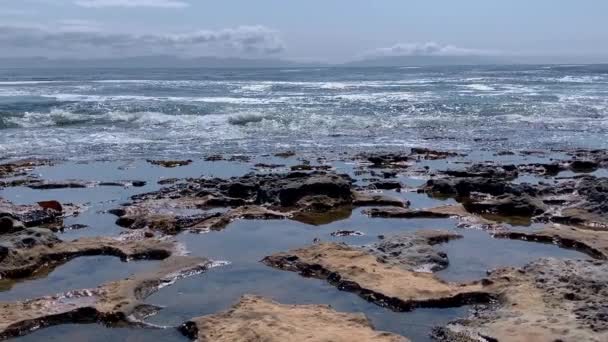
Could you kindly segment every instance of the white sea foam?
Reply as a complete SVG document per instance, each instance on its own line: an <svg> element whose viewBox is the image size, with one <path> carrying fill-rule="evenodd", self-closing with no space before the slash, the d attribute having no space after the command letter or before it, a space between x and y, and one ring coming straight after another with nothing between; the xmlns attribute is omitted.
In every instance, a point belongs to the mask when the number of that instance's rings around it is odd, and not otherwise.
<svg viewBox="0 0 608 342"><path fill-rule="evenodd" d="M565 76L563 77L558 79L558 82L571 83L590 83L602 81L604 79L600 76Z"/></svg>
<svg viewBox="0 0 608 342"><path fill-rule="evenodd" d="M480 91L493 91L496 89L492 87L484 84L470 84L468 85L464 85L463 87L473 90Z"/></svg>
<svg viewBox="0 0 608 342"><path fill-rule="evenodd" d="M30 85L45 84L60 83L64 83L68 81L0 81L0 86L11 85Z"/></svg>

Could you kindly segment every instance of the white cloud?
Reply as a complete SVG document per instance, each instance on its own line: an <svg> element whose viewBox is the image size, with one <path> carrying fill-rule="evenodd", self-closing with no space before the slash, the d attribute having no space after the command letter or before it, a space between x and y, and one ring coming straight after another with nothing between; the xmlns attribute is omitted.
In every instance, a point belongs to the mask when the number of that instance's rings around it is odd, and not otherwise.
<svg viewBox="0 0 608 342"><path fill-rule="evenodd" d="M486 50L474 49L458 47L453 45L440 44L435 42L427 42L425 43L399 43L389 47L381 48L369 51L364 54L366 56L463 56L486 55L492 54L494 52Z"/></svg>
<svg viewBox="0 0 608 342"><path fill-rule="evenodd" d="M116 33L102 31L91 22L72 20L63 23L53 30L37 27L0 26L0 45L5 50L32 50L38 52L49 52L54 55L68 55L74 57L83 57L94 56L99 53L111 53L125 56L130 55L163 53L180 55L266 55L278 53L284 50L284 44L277 32L263 26L242 26L219 30L202 30L184 33L152 33L148 34Z"/></svg>
<svg viewBox="0 0 608 342"><path fill-rule="evenodd" d="M113 7L127 7L131 8L136 7L146 7L169 8L184 8L189 6L189 3L183 1L175 0L78 0L74 3L79 6L92 8Z"/></svg>

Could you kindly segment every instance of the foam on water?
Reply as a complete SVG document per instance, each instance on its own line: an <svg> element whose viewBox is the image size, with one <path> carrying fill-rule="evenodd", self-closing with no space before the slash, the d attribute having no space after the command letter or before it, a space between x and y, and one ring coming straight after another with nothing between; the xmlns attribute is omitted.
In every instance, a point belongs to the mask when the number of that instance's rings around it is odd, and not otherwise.
<svg viewBox="0 0 608 342"><path fill-rule="evenodd" d="M46 70L39 79L33 70L0 77L0 151L6 155L40 155L72 158L61 151L79 152L83 158L107 155L128 157L132 150L139 155L158 152L162 149L190 152L202 149L227 150L264 150L273 146L292 146L306 142L306 146L374 146L390 148L409 145L427 145L431 136L438 146L472 148L487 137L500 142L500 148L526 148L541 143L554 148L566 142L584 147L602 147L608 144L602 137L608 134L608 87L605 70L598 66L543 67L507 66L486 67L453 67L342 69L337 68L305 69L163 70L150 73L139 70L85 71L62 72Z"/></svg>

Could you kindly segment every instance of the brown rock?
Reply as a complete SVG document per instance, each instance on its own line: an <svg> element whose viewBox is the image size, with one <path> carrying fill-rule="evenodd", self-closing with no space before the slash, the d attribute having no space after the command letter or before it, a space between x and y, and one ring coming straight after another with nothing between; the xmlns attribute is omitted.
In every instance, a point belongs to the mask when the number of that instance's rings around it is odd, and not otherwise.
<svg viewBox="0 0 608 342"><path fill-rule="evenodd" d="M269 342L300 341L316 342L329 341L335 342L368 341L404 342L408 341L405 337L375 330L365 316L361 314L345 313L336 312L327 305L283 305L265 298L251 295L245 295L229 311L192 319L181 327L181 331L196 341L237 342L243 342L264 341Z"/></svg>
<svg viewBox="0 0 608 342"><path fill-rule="evenodd" d="M93 289L72 291L62 294L19 302L7 303L0 303L0 339L4 339L24 335L41 328L52 325L68 323L93 323L98 322L113 323L124 322L129 323L134 317L139 317L139 311L149 307L142 302L148 296L175 280L203 272L212 265L209 261L201 258L176 256L163 261L157 269L149 272L133 276L124 280L108 283Z"/></svg>
<svg viewBox="0 0 608 342"><path fill-rule="evenodd" d="M278 253L264 258L262 262L270 266L285 270L297 272L304 276L324 279L342 290L356 293L363 298L379 305L398 311L406 311L418 307L445 307L462 305L467 303L484 302L488 301L490 296L480 283L461 284L447 283L429 273L412 271L400 265L391 265L384 260L379 261L376 256L363 249L335 243L320 243L283 253Z"/></svg>

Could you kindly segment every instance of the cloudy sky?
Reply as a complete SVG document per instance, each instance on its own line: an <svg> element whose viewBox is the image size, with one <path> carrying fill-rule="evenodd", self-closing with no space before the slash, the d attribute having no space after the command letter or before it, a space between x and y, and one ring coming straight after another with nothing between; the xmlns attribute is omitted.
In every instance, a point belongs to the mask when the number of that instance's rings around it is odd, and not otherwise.
<svg viewBox="0 0 608 342"><path fill-rule="evenodd" d="M427 1L385 0L164 0L0 0L0 56L98 57L167 54L187 56L214 55L221 56L270 57L337 62L368 56L403 55L515 55L578 56L608 57L608 25L606 21L608 0L432 0Z"/></svg>

